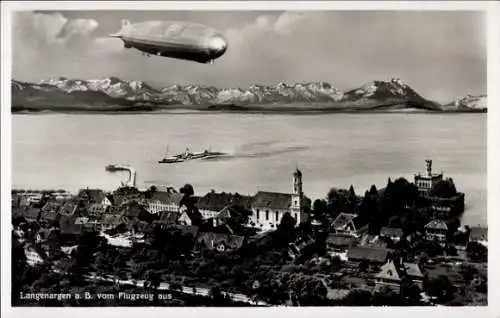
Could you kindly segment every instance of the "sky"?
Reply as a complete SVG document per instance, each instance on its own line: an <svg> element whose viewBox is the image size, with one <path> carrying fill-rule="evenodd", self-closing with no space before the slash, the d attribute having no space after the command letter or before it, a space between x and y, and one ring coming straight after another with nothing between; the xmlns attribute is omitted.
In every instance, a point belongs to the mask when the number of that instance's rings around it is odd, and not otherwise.
<svg viewBox="0 0 500 318"><path fill-rule="evenodd" d="M24 11L16 13L13 19L13 79L36 82L42 79L62 76L70 78L88 79L115 76L125 80L142 80L156 87L179 84L207 85L221 87L247 87L253 84L274 85L280 82L290 83L316 81L326 81L341 90L353 89L371 81L400 78L425 98L445 103L467 94L486 94L486 17L484 12L420 11L307 11L302 12L258 11L52 11L35 12ZM129 19L132 23L155 20L193 21L218 29L228 40L228 48L225 54L211 65L160 57L145 57L138 51L124 49L121 40L106 36L120 29L121 19Z"/></svg>

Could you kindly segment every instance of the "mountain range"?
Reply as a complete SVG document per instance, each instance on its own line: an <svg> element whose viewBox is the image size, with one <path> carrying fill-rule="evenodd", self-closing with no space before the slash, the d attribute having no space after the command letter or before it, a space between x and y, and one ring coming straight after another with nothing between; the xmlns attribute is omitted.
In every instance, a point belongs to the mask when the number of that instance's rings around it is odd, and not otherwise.
<svg viewBox="0 0 500 318"><path fill-rule="evenodd" d="M182 85L174 85L158 89L153 87L142 81L128 81L113 77L89 80L71 79L61 77L41 81L37 83L31 83L12 80L12 112L49 110L54 111L158 111L172 109L214 110L225 111L275 111L301 111L340 112L363 111L368 112L395 111L460 112L487 112L486 95L461 97L447 104L441 104L424 98L398 78L385 81L372 81L356 89L341 91L326 82L313 82L289 84L285 83L270 86L254 85L247 88L218 88L210 86Z"/></svg>

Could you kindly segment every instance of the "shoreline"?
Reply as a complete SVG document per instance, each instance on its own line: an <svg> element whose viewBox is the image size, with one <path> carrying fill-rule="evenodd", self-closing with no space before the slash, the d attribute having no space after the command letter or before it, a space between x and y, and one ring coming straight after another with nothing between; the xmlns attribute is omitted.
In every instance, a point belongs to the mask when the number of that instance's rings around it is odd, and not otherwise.
<svg viewBox="0 0 500 318"><path fill-rule="evenodd" d="M357 114L369 115L374 114L395 114L400 115L405 114L450 115L479 114L487 114L487 110L467 111L440 111L418 110L350 110L328 109L302 109L298 108L294 109L244 109L236 110L196 108L184 107L173 107L173 108L153 110L89 110L85 109L63 110L46 109L36 110L29 110L11 111L11 115L35 115L56 114L79 115L129 115L133 114L142 115L181 115L198 114L239 114L262 115L313 115L346 114L354 115Z"/></svg>

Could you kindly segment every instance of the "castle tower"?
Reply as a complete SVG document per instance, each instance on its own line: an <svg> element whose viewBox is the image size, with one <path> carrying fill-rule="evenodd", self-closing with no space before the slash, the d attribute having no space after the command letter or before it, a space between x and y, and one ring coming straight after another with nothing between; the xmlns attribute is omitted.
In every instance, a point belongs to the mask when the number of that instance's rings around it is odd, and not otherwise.
<svg viewBox="0 0 500 318"><path fill-rule="evenodd" d="M432 176L432 160L425 160L427 169L427 172L428 176Z"/></svg>

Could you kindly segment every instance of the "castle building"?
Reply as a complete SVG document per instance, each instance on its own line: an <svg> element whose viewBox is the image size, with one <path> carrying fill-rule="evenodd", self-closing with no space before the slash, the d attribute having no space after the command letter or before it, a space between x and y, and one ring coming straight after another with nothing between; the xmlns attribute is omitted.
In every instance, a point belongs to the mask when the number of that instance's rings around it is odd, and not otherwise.
<svg viewBox="0 0 500 318"><path fill-rule="evenodd" d="M427 170L427 174L423 175L419 173L414 176L414 182L417 188L420 195L424 196L428 196L430 192L434 185L443 180L443 173L437 174L432 174L432 160L426 160Z"/></svg>
<svg viewBox="0 0 500 318"><path fill-rule="evenodd" d="M265 230L272 230L277 228L285 214L288 213L296 220L296 225L307 221L308 216L304 208L304 196L302 188L302 172L297 168L293 175L293 189L292 193L284 193L260 191L255 195L251 204L252 216L250 221L258 228Z"/></svg>

